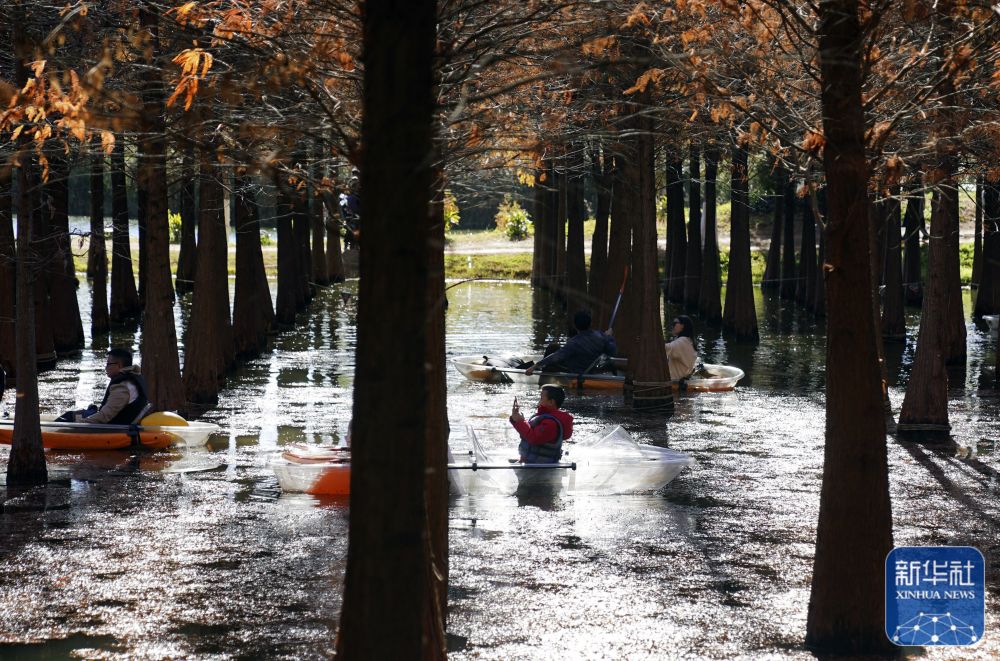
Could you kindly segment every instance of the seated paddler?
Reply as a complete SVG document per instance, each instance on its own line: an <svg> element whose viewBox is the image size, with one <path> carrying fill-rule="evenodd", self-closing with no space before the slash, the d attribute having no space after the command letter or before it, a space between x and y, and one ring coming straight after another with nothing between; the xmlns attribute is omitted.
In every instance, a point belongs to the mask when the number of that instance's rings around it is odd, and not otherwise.
<svg viewBox="0 0 1000 661"><path fill-rule="evenodd" d="M58 421L66 421L102 424L132 424L143 411L148 402L146 385L138 366L132 364L132 353L125 348L113 348L107 353L105 369L109 382L100 406L92 405L85 410L68 412L59 417Z"/></svg>
<svg viewBox="0 0 1000 661"><path fill-rule="evenodd" d="M515 396L509 420L520 436L519 453L519 462L528 464L545 463L556 463L561 459L563 441L571 437L573 425L573 416L560 408L565 400L565 392L560 386L548 384L541 387L538 408L534 416L526 420L520 410Z"/></svg>
<svg viewBox="0 0 1000 661"><path fill-rule="evenodd" d="M574 374L586 373L596 362L601 355L614 356L617 349L611 328L603 332L591 328L592 319L590 313L585 310L581 310L575 313L573 322L577 333L568 340L563 347L547 355L524 372L529 375L536 371L559 372Z"/></svg>

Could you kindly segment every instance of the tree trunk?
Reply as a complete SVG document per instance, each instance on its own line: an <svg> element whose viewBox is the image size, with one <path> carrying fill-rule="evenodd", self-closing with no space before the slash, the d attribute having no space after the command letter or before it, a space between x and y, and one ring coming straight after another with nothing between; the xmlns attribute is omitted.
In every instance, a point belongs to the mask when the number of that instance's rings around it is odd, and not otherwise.
<svg viewBox="0 0 1000 661"><path fill-rule="evenodd" d="M431 571L435 542L430 533L441 514L429 510L428 481L444 479L443 452L432 450L441 440L427 438L430 427L429 415L440 413L440 405L433 405L438 376L432 376L425 365L438 359L439 339L431 338L428 298L432 287L429 264L443 248L429 245L429 223L433 170L432 120L434 112L432 61L435 41L436 3L430 0L370 0L365 4L363 58L365 65L362 138L361 199L367 234L379 240L362 242L354 413L349 544L337 656L341 659L446 659L443 617L429 611L436 602ZM440 300L433 310L440 316Z"/></svg>
<svg viewBox="0 0 1000 661"><path fill-rule="evenodd" d="M905 239L905 251L903 269L905 299L906 305L917 306L921 305L923 294L923 284L921 252L921 236L924 226L924 194L922 189L921 176L919 172L915 175L915 181L907 186L907 205L904 217Z"/></svg>
<svg viewBox="0 0 1000 661"><path fill-rule="evenodd" d="M138 263L138 280L137 291L140 311L145 307L146 297L146 276L148 256L147 252L148 248L147 229L149 210L148 192L139 176L136 176L137 218L139 254ZM141 152L141 145L137 145L137 150ZM137 154L137 160L142 157ZM136 138L138 142L142 138Z"/></svg>
<svg viewBox="0 0 1000 661"><path fill-rule="evenodd" d="M885 246L886 250L885 267L885 283L883 297L881 328L882 337L888 340L901 341L905 339L904 289L902 279L901 208L899 197L899 186L893 186L890 191L890 197L884 200L885 210Z"/></svg>
<svg viewBox="0 0 1000 661"><path fill-rule="evenodd" d="M197 166L192 148L186 148L182 160L182 177L180 199L181 233L175 281L175 291L179 297L193 290L197 258L196 251L197 202L196 197L196 186L198 179Z"/></svg>
<svg viewBox="0 0 1000 661"><path fill-rule="evenodd" d="M100 139L95 139L91 144L91 154L90 191L91 195L90 218L90 227L91 235L89 245L92 284L91 329L92 340L96 344L104 344L96 342L98 337L106 338L110 328L108 305L108 267L105 228L104 203L104 183L105 155L101 150Z"/></svg>
<svg viewBox="0 0 1000 661"><path fill-rule="evenodd" d="M637 135L632 134L624 136L617 151L616 164L619 174L614 194L616 202L612 211L612 251L617 247L613 244L617 240L625 245L617 251L626 257L630 269L616 320L614 329L619 356L629 358L629 375L635 380L634 372L643 368L639 365L642 336L642 310L643 300L638 297L644 293L644 275L637 270L634 249L639 245L634 236L634 227L642 224L641 213L642 180L640 144ZM611 282L606 300L613 304L621 284ZM638 130L637 121L632 119L631 130ZM662 380L663 376L657 376L655 380Z"/></svg>
<svg viewBox="0 0 1000 661"><path fill-rule="evenodd" d="M0 365L9 377L15 375L16 347L16 271L17 267L15 241L13 226L13 168L1 168L0 173Z"/></svg>
<svg viewBox="0 0 1000 661"><path fill-rule="evenodd" d="M814 315L818 318L826 316L826 299L825 276L826 254L826 233L825 220L827 216L826 205L826 188L819 190L818 197L818 204L820 216L825 222L819 228L818 234L817 267L815 279L816 286L813 309Z"/></svg>
<svg viewBox="0 0 1000 661"><path fill-rule="evenodd" d="M138 319L141 310L133 272L129 234L129 217L128 213L124 148L123 137L119 135L114 147L111 160L112 214L113 220L112 243L110 320L113 326L121 326Z"/></svg>
<svg viewBox="0 0 1000 661"><path fill-rule="evenodd" d="M345 281L345 274L342 248L340 238L340 231L339 214L333 198L333 193L324 193L324 199L326 210L326 247L327 271L329 282L338 283Z"/></svg>
<svg viewBox="0 0 1000 661"><path fill-rule="evenodd" d="M49 196L51 212L48 243L52 251L51 260L45 265L46 276L49 286L54 348L58 355L66 356L78 353L84 347L84 334L76 292L78 286L69 238L69 169L63 153L50 157L50 177L45 189Z"/></svg>
<svg viewBox="0 0 1000 661"><path fill-rule="evenodd" d="M732 154L731 195L731 233L729 267L723 323L723 328L735 341L756 343L759 339L752 278L751 257L751 242L749 224L749 198L748 153L744 146L734 145Z"/></svg>
<svg viewBox="0 0 1000 661"><path fill-rule="evenodd" d="M975 192L975 214L974 235L973 260L970 285L973 290L977 289L980 285L982 272L983 232L983 196L985 184L985 177L981 175L976 177Z"/></svg>
<svg viewBox="0 0 1000 661"><path fill-rule="evenodd" d="M808 195L802 199L802 230L798 277L796 292L796 300L803 306L810 310L814 308L817 264L816 255L815 218L813 214L811 197Z"/></svg>
<svg viewBox="0 0 1000 661"><path fill-rule="evenodd" d="M32 251L28 253L22 253L19 246L18 254L20 258L27 254L33 260L31 268L33 272L34 296L36 366L39 371L49 370L55 366L57 359L55 348L51 314L49 279L48 266L54 261L54 247L50 231L50 207L49 200L45 199L45 187L41 179L40 171L35 168L29 168L31 206L34 211L31 223Z"/></svg>
<svg viewBox="0 0 1000 661"><path fill-rule="evenodd" d="M859 24L857 0L823 0L819 5L819 50L823 125L825 136L824 163L828 184L828 220L826 285L828 297L826 437L814 570L807 621L806 644L815 649L853 655L891 653L893 648L884 632L885 595L884 580L885 555L893 548L884 414L876 345L876 326L868 293L872 289L868 247L869 227L867 192L869 173L865 155L861 60L862 31Z"/></svg>
<svg viewBox="0 0 1000 661"><path fill-rule="evenodd" d="M139 145L138 178L140 189L145 191L145 267L140 269L140 276L146 280L141 342L142 366L148 389L148 396L155 409L161 411L176 410L184 404L184 388L181 378L177 337L173 313L173 291L170 268L165 124L164 117L164 87L160 72L159 17L152 2L146 1L140 5L139 17L143 35L146 65L140 85L143 107L144 130ZM195 342L202 336L194 334Z"/></svg>
<svg viewBox="0 0 1000 661"><path fill-rule="evenodd" d="M629 203L623 183L624 158L617 154L614 158L612 185L612 199L607 276L603 283L599 299L595 304L593 316L593 326L602 330L612 327L611 315L624 278L626 285L632 277L630 273L626 279L626 269L631 268L631 221L628 209ZM630 307L639 303L626 294L622 298L617 317L614 321L614 328L621 330L620 320Z"/></svg>
<svg viewBox="0 0 1000 661"><path fill-rule="evenodd" d="M565 289L567 273L567 254L566 241L567 237L566 228L568 212L568 189L567 185L568 179L566 158L565 154L558 159L558 163L556 179L557 185L555 206L556 210L554 243L555 247L554 268L554 284L557 295L565 302Z"/></svg>
<svg viewBox="0 0 1000 661"><path fill-rule="evenodd" d="M772 232L767 255L765 270L762 277L761 286L762 291L778 291L780 287L781 261L781 242L785 207L784 203L785 183L786 175L784 169L779 166L775 171L773 178L776 183L775 189Z"/></svg>
<svg viewBox="0 0 1000 661"><path fill-rule="evenodd" d="M566 282L567 310L571 316L579 309L588 308L586 259L584 248L584 224L586 217L583 174L582 165L581 153L571 149L571 154L576 154L576 161L570 171L567 182L567 221Z"/></svg>
<svg viewBox="0 0 1000 661"><path fill-rule="evenodd" d="M298 250L292 226L293 206L288 193L280 183L276 183L277 229L277 294L275 306L275 322L278 329L290 329L294 327L296 312L296 295L298 278L296 268Z"/></svg>
<svg viewBox="0 0 1000 661"><path fill-rule="evenodd" d="M546 288L545 270L547 266L546 215L547 197L544 180L545 176L545 169L541 168L536 174L533 192L533 222L534 228L532 258L531 287Z"/></svg>
<svg viewBox="0 0 1000 661"><path fill-rule="evenodd" d="M980 317L984 315L1000 313L1000 188L997 184L989 183L983 189L983 212L984 230L982 275L976 296L973 316Z"/></svg>
<svg viewBox="0 0 1000 661"><path fill-rule="evenodd" d="M713 326L721 326L722 318L720 260L718 244L716 210L717 204L716 183L720 150L715 146L705 149L705 175L704 208L705 231L699 306L702 317L706 324Z"/></svg>
<svg viewBox="0 0 1000 661"><path fill-rule="evenodd" d="M325 286L329 284L328 263L325 252L325 210L322 195L315 183L310 187L311 193L309 206L312 234L312 280L318 285ZM319 181L321 173L317 165L313 166L314 181ZM316 149L316 155L320 154L322 150Z"/></svg>
<svg viewBox="0 0 1000 661"><path fill-rule="evenodd" d="M683 303L685 286L687 243L684 218L684 204L683 165L681 160L668 154L665 174L666 180L667 210L667 223L671 228L668 233L670 238L667 248L668 260L667 283L665 289L668 302Z"/></svg>
<svg viewBox="0 0 1000 661"><path fill-rule="evenodd" d="M195 412L218 403L218 393L225 381L225 373L233 359L233 341L229 301L227 247L223 203L224 199L220 168L215 165L215 149L209 146L202 150L200 161L198 262L196 268L196 278L187 337L183 379L187 402L191 411Z"/></svg>
<svg viewBox="0 0 1000 661"><path fill-rule="evenodd" d="M310 244L311 226L310 206L307 186L300 191L292 191L293 201L293 229L296 243L299 249L297 263L297 280L298 290L296 294L296 306L299 311L305 310L314 297L314 286L311 281L313 271L312 262L312 252Z"/></svg>
<svg viewBox="0 0 1000 661"><path fill-rule="evenodd" d="M608 276L607 268L608 252L608 225L611 207L611 174L612 158L606 151L603 157L603 167L596 146L591 155L592 163L591 172L596 192L595 221L595 229L592 237L589 282L589 293L592 299L596 299L602 290L604 281Z"/></svg>
<svg viewBox="0 0 1000 661"><path fill-rule="evenodd" d="M689 310L696 310L700 299L701 274L702 268L701 205L701 188L700 179L701 173L699 148L692 142L690 149L689 165L690 169L689 190L689 208L684 297L685 308Z"/></svg>
<svg viewBox="0 0 1000 661"><path fill-rule="evenodd" d="M779 289L781 298L785 300L794 300L797 287L797 272L794 237L796 199L795 182L790 176L784 182L784 189L783 200L784 204L783 235L783 242L781 266L781 281Z"/></svg>
<svg viewBox="0 0 1000 661"><path fill-rule="evenodd" d="M252 183L247 176L238 176L235 182L236 275L233 314L233 334L235 355L242 358L257 356L267 347L267 338L274 321L274 313L266 276L260 240L260 228L257 205Z"/></svg>
<svg viewBox="0 0 1000 661"><path fill-rule="evenodd" d="M35 158L31 152L29 137L21 134L16 144L19 151L17 220L16 351L16 374L15 421L7 467L6 486L29 486L47 483L47 472L40 428L36 360L34 296L37 260L32 244L32 221L36 208L33 202L32 188L37 184L32 172ZM19 90L28 82L26 64L31 57L32 49L24 32L26 21L23 1L18 1L14 8L14 19L12 23L12 37L15 66L15 80Z"/></svg>

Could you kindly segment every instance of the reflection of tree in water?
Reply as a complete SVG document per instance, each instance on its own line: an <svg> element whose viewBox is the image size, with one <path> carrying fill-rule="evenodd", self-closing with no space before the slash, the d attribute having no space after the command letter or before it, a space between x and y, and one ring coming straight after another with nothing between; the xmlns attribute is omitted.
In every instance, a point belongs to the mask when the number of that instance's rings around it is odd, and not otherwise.
<svg viewBox="0 0 1000 661"><path fill-rule="evenodd" d="M533 349L542 350L551 342L560 341L566 337L566 315L564 303L550 291L537 287L532 290L532 337Z"/></svg>

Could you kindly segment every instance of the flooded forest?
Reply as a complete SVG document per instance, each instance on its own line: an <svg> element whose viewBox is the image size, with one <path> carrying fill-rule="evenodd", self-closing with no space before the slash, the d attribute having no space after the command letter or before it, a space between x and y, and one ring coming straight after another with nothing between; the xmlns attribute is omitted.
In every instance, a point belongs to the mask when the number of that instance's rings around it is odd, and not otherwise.
<svg viewBox="0 0 1000 661"><path fill-rule="evenodd" d="M1000 467L998 463L1000 272L1000 15L989 2L820 0L519 2L450 0L0 1L0 659L167 659L993 659L1000 656Z"/></svg>

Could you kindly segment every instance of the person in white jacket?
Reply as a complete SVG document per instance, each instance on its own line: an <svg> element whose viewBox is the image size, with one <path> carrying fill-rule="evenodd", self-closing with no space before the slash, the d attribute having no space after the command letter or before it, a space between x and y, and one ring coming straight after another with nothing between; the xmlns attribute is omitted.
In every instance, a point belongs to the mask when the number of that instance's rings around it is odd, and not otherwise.
<svg viewBox="0 0 1000 661"><path fill-rule="evenodd" d="M697 360L697 353L694 343L694 331L692 319L685 315L681 315L673 319L672 330L675 339L665 345L669 366L669 376L671 380L680 380L688 377L694 372Z"/></svg>

